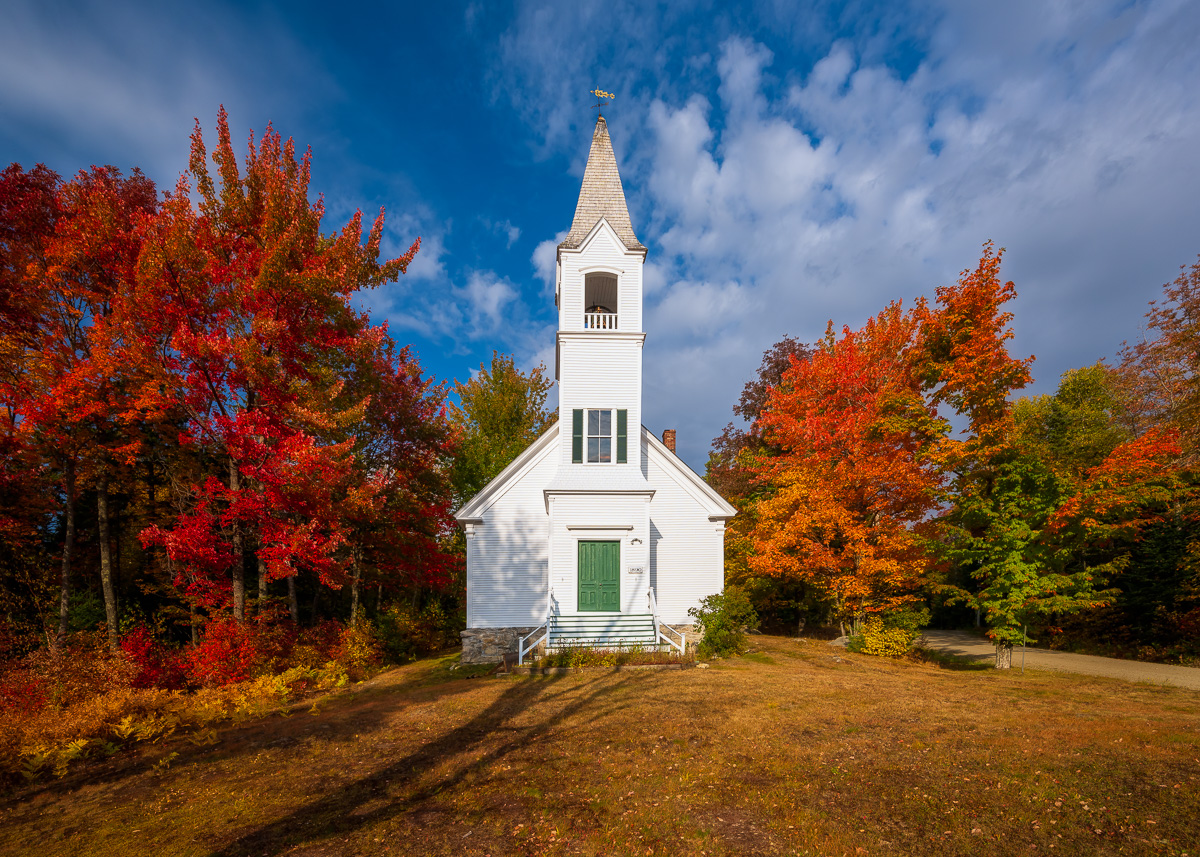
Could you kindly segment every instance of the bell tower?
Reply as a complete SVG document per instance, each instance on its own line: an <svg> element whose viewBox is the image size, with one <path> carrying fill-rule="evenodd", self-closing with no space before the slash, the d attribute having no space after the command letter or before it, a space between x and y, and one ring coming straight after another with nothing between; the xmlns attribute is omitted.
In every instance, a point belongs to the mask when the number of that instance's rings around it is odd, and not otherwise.
<svg viewBox="0 0 1200 857"><path fill-rule="evenodd" d="M643 331L642 326L642 270L647 251L634 234L606 122L600 115L595 127L572 227L557 251L555 300L559 315L556 349L556 375L559 385L562 466L594 469L609 467L641 471L640 448Z"/></svg>

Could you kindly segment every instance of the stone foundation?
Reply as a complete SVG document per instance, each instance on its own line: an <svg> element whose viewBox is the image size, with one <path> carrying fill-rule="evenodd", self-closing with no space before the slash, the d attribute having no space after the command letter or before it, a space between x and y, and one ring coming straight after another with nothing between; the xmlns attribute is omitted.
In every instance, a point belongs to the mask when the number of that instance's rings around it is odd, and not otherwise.
<svg viewBox="0 0 1200 857"><path fill-rule="evenodd" d="M693 649L700 641L702 635L694 625L688 624L669 624L664 622L663 625L683 634L686 640L689 651Z"/></svg>
<svg viewBox="0 0 1200 857"><path fill-rule="evenodd" d="M461 660L461 664L484 664L501 662L506 654L516 654L520 638L528 635L536 628L532 627L519 627L517 628L476 628L464 630L460 634L463 648Z"/></svg>

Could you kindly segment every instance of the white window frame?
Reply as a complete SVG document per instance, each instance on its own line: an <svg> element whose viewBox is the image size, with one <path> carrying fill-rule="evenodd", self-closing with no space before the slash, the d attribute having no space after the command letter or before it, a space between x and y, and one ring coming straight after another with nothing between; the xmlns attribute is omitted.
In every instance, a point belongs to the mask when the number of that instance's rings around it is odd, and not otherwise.
<svg viewBox="0 0 1200 857"><path fill-rule="evenodd" d="M600 465L609 465L616 462L616 410L609 408L584 408L583 460L585 464ZM609 430L608 435L591 433L591 413L608 414ZM594 437L598 441L606 439L609 441L609 450L608 461L600 460L599 443L597 447L597 460L591 460L591 442ZM598 424L602 418L598 416Z"/></svg>

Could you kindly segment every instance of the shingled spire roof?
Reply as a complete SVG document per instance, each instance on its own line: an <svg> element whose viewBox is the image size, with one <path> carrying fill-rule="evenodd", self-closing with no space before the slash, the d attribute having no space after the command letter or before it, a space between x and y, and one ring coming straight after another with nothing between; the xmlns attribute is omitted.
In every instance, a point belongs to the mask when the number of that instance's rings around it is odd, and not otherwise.
<svg viewBox="0 0 1200 857"><path fill-rule="evenodd" d="M633 231L615 157L605 119L601 115L597 121L571 230L559 248L575 249L579 247L601 218L605 218L627 249L645 251L645 247L637 239Z"/></svg>

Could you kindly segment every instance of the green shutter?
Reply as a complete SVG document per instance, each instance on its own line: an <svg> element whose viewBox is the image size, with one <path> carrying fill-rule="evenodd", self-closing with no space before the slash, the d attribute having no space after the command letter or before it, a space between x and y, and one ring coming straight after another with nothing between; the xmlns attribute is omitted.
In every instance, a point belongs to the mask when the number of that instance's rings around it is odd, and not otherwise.
<svg viewBox="0 0 1200 857"><path fill-rule="evenodd" d="M572 459L572 463L582 463L583 457L583 409L573 409L573 426Z"/></svg>
<svg viewBox="0 0 1200 857"><path fill-rule="evenodd" d="M627 410L617 410L617 463L627 463Z"/></svg>

